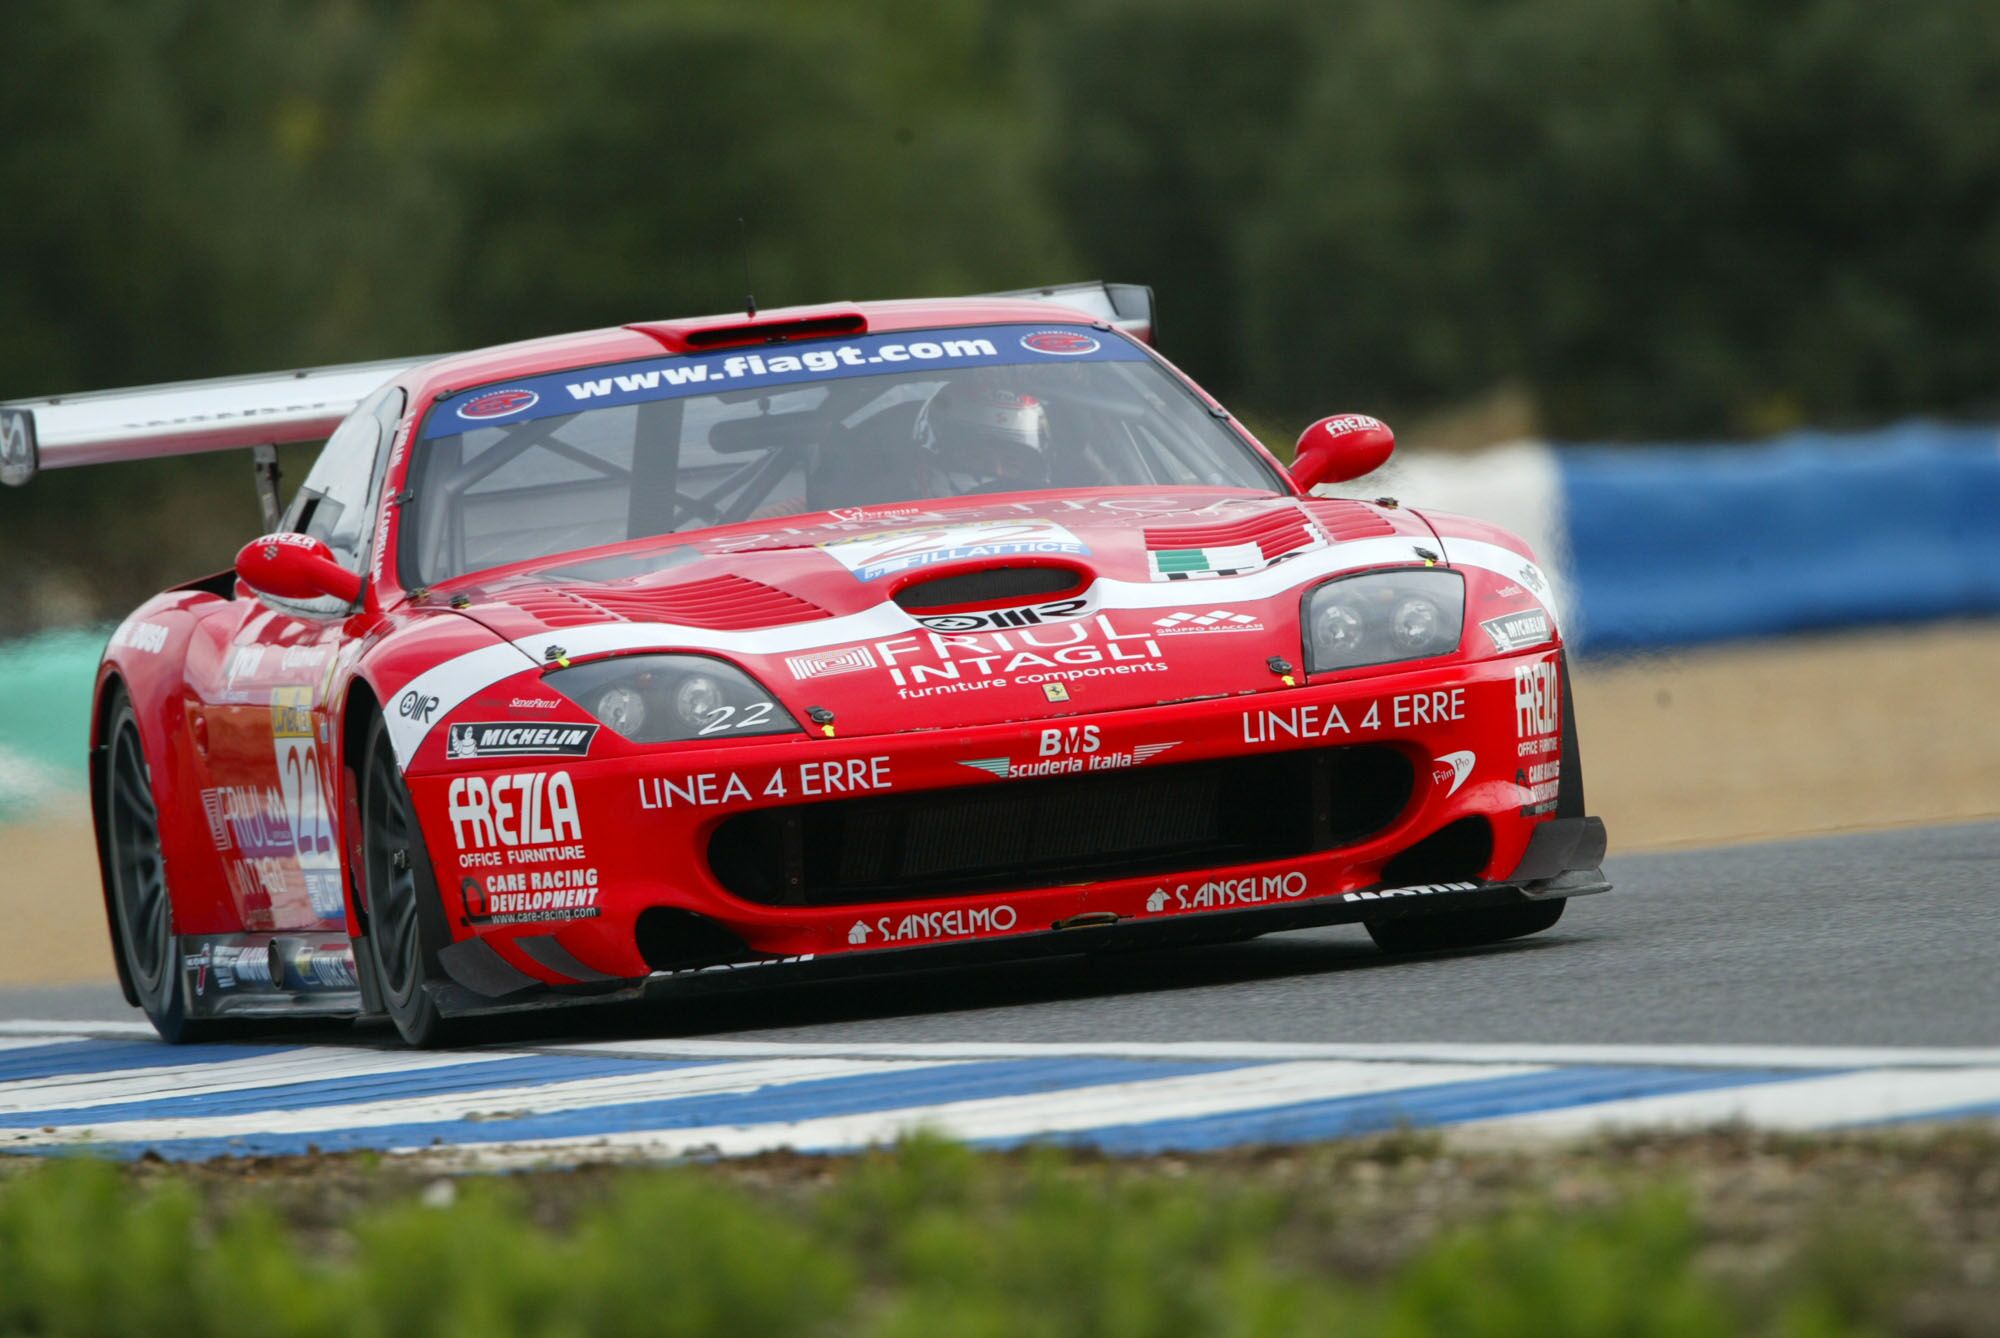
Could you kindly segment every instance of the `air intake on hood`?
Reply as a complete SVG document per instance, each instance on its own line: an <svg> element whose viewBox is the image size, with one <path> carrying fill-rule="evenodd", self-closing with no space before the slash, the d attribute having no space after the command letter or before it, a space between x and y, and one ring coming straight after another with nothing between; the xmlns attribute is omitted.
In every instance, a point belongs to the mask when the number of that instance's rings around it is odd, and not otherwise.
<svg viewBox="0 0 2000 1338"><path fill-rule="evenodd" d="M905 586L895 592L893 601L906 610L921 610L1051 596L1076 591L1087 583L1087 577L1075 569L1059 566L993 566Z"/></svg>

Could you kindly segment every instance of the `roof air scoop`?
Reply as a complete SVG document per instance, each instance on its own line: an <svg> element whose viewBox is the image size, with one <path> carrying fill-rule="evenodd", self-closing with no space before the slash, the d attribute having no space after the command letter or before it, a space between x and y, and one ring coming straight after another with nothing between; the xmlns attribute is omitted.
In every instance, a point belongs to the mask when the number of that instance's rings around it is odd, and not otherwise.
<svg viewBox="0 0 2000 1338"><path fill-rule="evenodd" d="M869 322L859 310L823 309L815 314L790 318L744 320L644 323L627 327L654 339L670 352L696 352L719 348L781 342L802 339L866 334Z"/></svg>

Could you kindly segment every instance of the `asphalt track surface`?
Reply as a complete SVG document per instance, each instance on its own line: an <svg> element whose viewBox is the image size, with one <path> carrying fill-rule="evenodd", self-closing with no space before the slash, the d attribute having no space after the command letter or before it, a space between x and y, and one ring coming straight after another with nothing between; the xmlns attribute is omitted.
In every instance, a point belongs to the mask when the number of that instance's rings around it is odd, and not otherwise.
<svg viewBox="0 0 2000 1338"><path fill-rule="evenodd" d="M646 1006L586 1009L517 1023L489 1039L540 1044L645 1037L816 1043L1493 1042L1524 1044L1991 1046L2000 1040L2000 822L1983 822L1610 859L1613 893L1577 900L1554 930L1524 941L1473 951L1398 960L1379 953L1357 926L1301 931L1229 946L987 966L834 982L782 983L776 971L670 985ZM136 1020L113 986L0 989L0 1018ZM381 1028L315 1029L315 1043L384 1042Z"/></svg>

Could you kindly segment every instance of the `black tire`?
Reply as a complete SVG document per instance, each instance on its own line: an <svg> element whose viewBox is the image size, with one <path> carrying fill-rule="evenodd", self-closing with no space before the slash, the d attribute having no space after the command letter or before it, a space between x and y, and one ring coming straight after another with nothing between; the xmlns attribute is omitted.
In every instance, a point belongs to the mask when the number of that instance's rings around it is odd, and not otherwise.
<svg viewBox="0 0 2000 1338"><path fill-rule="evenodd" d="M221 1030L214 1021L189 1016L170 896L160 841L157 801L135 710L122 688L112 700L98 815L104 869L118 950L128 979L143 1011L162 1039L172 1045L214 1038Z"/></svg>
<svg viewBox="0 0 2000 1338"><path fill-rule="evenodd" d="M372 720L363 755L360 790L363 858L360 884L368 931L363 944L383 1007L407 1044L429 1049L451 1043L459 1029L440 1013L428 984L443 977L437 953L449 943L449 931L419 824L390 743L386 724L379 715Z"/></svg>
<svg viewBox="0 0 2000 1338"><path fill-rule="evenodd" d="M1435 915L1424 915L1369 922L1365 926L1377 946L1388 953L1408 953L1466 948L1496 943L1543 931L1558 923L1567 902L1563 899L1552 900Z"/></svg>

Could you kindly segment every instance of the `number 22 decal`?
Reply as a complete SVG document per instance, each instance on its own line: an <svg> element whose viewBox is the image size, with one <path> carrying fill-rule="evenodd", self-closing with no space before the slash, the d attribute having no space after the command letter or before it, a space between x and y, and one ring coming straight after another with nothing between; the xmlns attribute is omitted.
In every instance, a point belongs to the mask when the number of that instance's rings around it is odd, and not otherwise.
<svg viewBox="0 0 2000 1338"><path fill-rule="evenodd" d="M730 705L720 706L709 712L708 721L699 731L699 736L706 736L721 732L753 728L763 724L769 719L774 708L770 702L758 702L742 708Z"/></svg>

